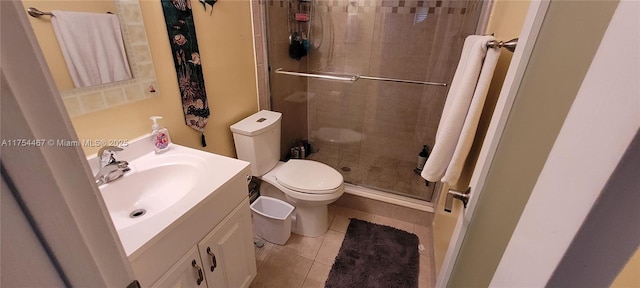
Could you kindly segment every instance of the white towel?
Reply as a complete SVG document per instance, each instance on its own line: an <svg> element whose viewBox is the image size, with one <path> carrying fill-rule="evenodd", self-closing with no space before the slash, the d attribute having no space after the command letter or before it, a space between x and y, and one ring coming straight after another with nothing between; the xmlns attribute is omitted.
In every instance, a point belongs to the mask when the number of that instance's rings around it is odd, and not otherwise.
<svg viewBox="0 0 640 288"><path fill-rule="evenodd" d="M131 74L125 51L118 19L116 15L104 13L89 13L62 11L53 11L52 24L72 79L76 87L84 87L131 79Z"/></svg>
<svg viewBox="0 0 640 288"><path fill-rule="evenodd" d="M448 94L437 132L434 146L421 174L424 179L433 182L441 181L453 186L458 180L472 144L494 70L500 54L500 49L486 49L486 42L496 39L492 36L483 36L471 35L466 38L461 57Z"/></svg>

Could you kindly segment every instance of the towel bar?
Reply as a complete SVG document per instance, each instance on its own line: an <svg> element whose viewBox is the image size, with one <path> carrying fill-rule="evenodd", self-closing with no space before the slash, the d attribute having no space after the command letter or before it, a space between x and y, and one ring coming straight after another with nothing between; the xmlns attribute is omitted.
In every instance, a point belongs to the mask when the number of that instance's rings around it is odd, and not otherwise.
<svg viewBox="0 0 640 288"><path fill-rule="evenodd" d="M299 76L311 78L334 80L351 82L355 82L360 79L382 81L401 83L416 84L427 85L440 86L444 87L449 86L445 83L422 81L411 80L392 78L378 77L362 75L339 75L341 76L326 74L317 74L301 72L286 71L281 68L275 69L275 73L295 76Z"/></svg>
<svg viewBox="0 0 640 288"><path fill-rule="evenodd" d="M487 45L488 48L504 48L511 52L514 52L517 46L519 38L515 38L506 42L493 40L488 42Z"/></svg>
<svg viewBox="0 0 640 288"><path fill-rule="evenodd" d="M45 15L49 16L53 16L54 15L50 12L44 12L34 7L30 7L27 9L27 13L31 16L37 18Z"/></svg>
<svg viewBox="0 0 640 288"><path fill-rule="evenodd" d="M53 13L49 12L44 12L34 7L30 7L27 9L27 13L31 16L35 18L38 18L42 16L54 16ZM106 12L106 13L110 14L114 14L111 12Z"/></svg>
<svg viewBox="0 0 640 288"><path fill-rule="evenodd" d="M463 192L451 190L448 191L446 197L444 211L450 213L452 212L453 200L454 198L462 201L463 203L463 207L466 208L469 200L471 187L469 187Z"/></svg>

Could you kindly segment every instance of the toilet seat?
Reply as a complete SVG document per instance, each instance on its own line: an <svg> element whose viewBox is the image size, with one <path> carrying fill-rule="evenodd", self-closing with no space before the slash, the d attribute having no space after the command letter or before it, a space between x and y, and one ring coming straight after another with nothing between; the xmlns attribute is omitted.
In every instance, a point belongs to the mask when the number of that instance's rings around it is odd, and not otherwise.
<svg viewBox="0 0 640 288"><path fill-rule="evenodd" d="M282 165L277 171L275 177L278 183L287 188L301 193L316 194L327 194L332 193L343 184L343 176L333 168L323 163L310 160L298 160L292 159Z"/></svg>

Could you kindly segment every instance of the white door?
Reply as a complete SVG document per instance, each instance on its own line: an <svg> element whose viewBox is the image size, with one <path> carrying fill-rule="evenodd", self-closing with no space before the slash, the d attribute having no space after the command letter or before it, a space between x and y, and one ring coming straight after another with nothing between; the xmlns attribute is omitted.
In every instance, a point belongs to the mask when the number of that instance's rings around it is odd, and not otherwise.
<svg viewBox="0 0 640 288"><path fill-rule="evenodd" d="M510 64L492 119L470 182L469 202L466 209L462 210L455 227L439 274L437 278L436 287L446 287L452 273L454 265L461 247L480 194L483 189L485 180L504 128L533 48L549 4L549 1L532 1L518 41L518 45Z"/></svg>
<svg viewBox="0 0 640 288"><path fill-rule="evenodd" d="M632 139L640 127L640 87L637 80L640 75L640 54L639 12L640 4L636 1L620 1L584 77L567 116L539 175L530 197L490 282L490 287L545 287L550 279L571 279L571 273L554 274L559 264L566 256L584 222ZM482 190L490 162L495 152L495 144L502 133L505 113L509 113L511 105L504 105L512 100L520 77L513 78L524 65L527 54L536 37L526 37L527 33L538 31L540 26L536 19L542 20L546 8L534 1L523 28L519 49L514 56L499 103L470 185L474 189L469 207L458 220L458 224L437 283L438 288L447 286L462 242L473 214L478 196ZM611 271L601 273L597 268L599 274L595 275L604 281L611 280ZM618 222L631 227L637 223L629 216L629 222ZM617 256L616 261L627 261L623 256ZM531 41L522 48L523 41ZM624 42L622 46L609 44Z"/></svg>
<svg viewBox="0 0 640 288"><path fill-rule="evenodd" d="M39 244L47 250L45 254L54 265L61 281L67 286L82 287L127 287L134 279L134 275L103 202L99 201L99 191L92 179L91 170L80 147L58 147L46 146L43 139L78 140L70 120L39 47L21 1L0 1L2 25L12 26L11 41L1 41L0 56L0 85L2 125L2 140L21 139L29 140L25 145L2 145L2 175L4 180L11 183L11 192L20 205L20 210L29 220L29 225L38 236ZM18 265L13 258L5 259L3 254L2 267L8 266L16 269L34 261L42 262L42 253L31 252L23 254ZM3 285L12 286L44 279L52 279L49 286L55 286L54 277L43 277L35 266L22 272L32 274L34 279L21 279L17 282L9 282L12 278L2 276ZM11 243L24 245L33 238L25 234L15 234L16 242L2 242L2 250L21 248L5 246Z"/></svg>
<svg viewBox="0 0 640 288"><path fill-rule="evenodd" d="M620 1L609 23L556 139L543 167L490 283L490 287L606 287L617 273L616 268L619 263L626 263L638 244L638 196L640 189L637 181L638 169L627 165L619 165L624 154L630 159L639 150L630 144L640 129L640 5L639 1ZM595 248L597 255L589 259L586 255ZM627 180L620 180L623 173L628 173ZM614 192L616 197L614 201L608 200ZM632 210L631 214L612 218ZM624 43L624 45L611 45L611 43ZM607 202L613 204L602 209ZM612 240L601 241L599 237ZM596 231L586 235L585 231Z"/></svg>

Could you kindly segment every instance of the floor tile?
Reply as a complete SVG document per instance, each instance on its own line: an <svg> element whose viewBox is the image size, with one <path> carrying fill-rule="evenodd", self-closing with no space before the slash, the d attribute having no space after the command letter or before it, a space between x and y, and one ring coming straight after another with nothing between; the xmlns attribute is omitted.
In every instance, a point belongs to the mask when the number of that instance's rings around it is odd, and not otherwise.
<svg viewBox="0 0 640 288"><path fill-rule="evenodd" d="M315 261L329 266L333 265L336 256L337 256L343 240L346 234L330 230L326 234L324 240L316 257Z"/></svg>
<svg viewBox="0 0 640 288"><path fill-rule="evenodd" d="M433 264L432 266L433 259L430 257L425 255L421 255L419 265L420 265L419 276L419 288L429 288L434 287L435 281L433 270Z"/></svg>
<svg viewBox="0 0 640 288"><path fill-rule="evenodd" d="M325 265L318 262L314 262L306 278L302 287L305 288L323 288L328 277L329 273L331 269L331 266Z"/></svg>
<svg viewBox="0 0 640 288"><path fill-rule="evenodd" d="M344 207L338 206L334 206L333 208L333 212L337 215L339 215L351 217L373 217L376 215L362 211Z"/></svg>
<svg viewBox="0 0 640 288"><path fill-rule="evenodd" d="M433 248L432 233L432 229L433 228L420 225L415 225L414 228L414 233L418 236L420 243L424 249L420 250L420 254L429 256L433 256Z"/></svg>
<svg viewBox="0 0 640 288"><path fill-rule="evenodd" d="M256 267L259 268L260 266L264 261L275 244L269 243L271 242L264 241L264 245L261 249L256 247L257 252L256 255Z"/></svg>
<svg viewBox="0 0 640 288"><path fill-rule="evenodd" d="M347 228L350 220L346 217L341 215L336 215L333 220L330 226L330 231L335 231L343 233L346 233Z"/></svg>
<svg viewBox="0 0 640 288"><path fill-rule="evenodd" d="M390 226L416 234L425 248L420 255L419 288L434 288L435 280L432 245L432 227L409 223L396 219L338 206L329 205L331 228L324 235L314 238L293 234L285 246L281 246L266 242L264 247L256 250L256 260L258 268L258 274L250 286L254 288L270 287L277 288L304 288L323 287L342 244L349 222L349 218L355 218L384 225Z"/></svg>
<svg viewBox="0 0 640 288"><path fill-rule="evenodd" d="M331 224L329 229L335 231L339 232L346 233L348 225L350 221L349 218L355 218L366 221L374 221L375 215L368 213L351 209L336 206L334 209L335 216Z"/></svg>
<svg viewBox="0 0 640 288"><path fill-rule="evenodd" d="M329 205L328 212L328 222L330 226L332 222L334 220L335 216L336 215L332 205Z"/></svg>
<svg viewBox="0 0 640 288"><path fill-rule="evenodd" d="M304 257L311 260L314 260L321 246L323 241L326 233L318 237L306 237L299 235L295 234L291 234L291 236L284 246L281 247L284 251L300 256Z"/></svg>
<svg viewBox="0 0 640 288"><path fill-rule="evenodd" d="M421 176L415 173L416 163L412 161L402 161L379 155L361 155L359 150L355 155L353 152L341 153L339 149L324 144L317 144L322 147L318 153L314 153L309 156L309 159L319 161L337 169L343 176L347 182L391 191L398 194L423 200L429 200L427 196L433 191L433 185L425 186L425 181ZM347 172L340 169L348 166L351 170Z"/></svg>
<svg viewBox="0 0 640 288"><path fill-rule="evenodd" d="M394 227L394 228L406 231L406 232L413 233L414 231L414 224L396 219L383 216L376 215L372 222L378 224Z"/></svg>
<svg viewBox="0 0 640 288"><path fill-rule="evenodd" d="M313 260L289 253L274 246L258 270L257 275L251 285L252 288L296 288L301 287L313 263Z"/></svg>

